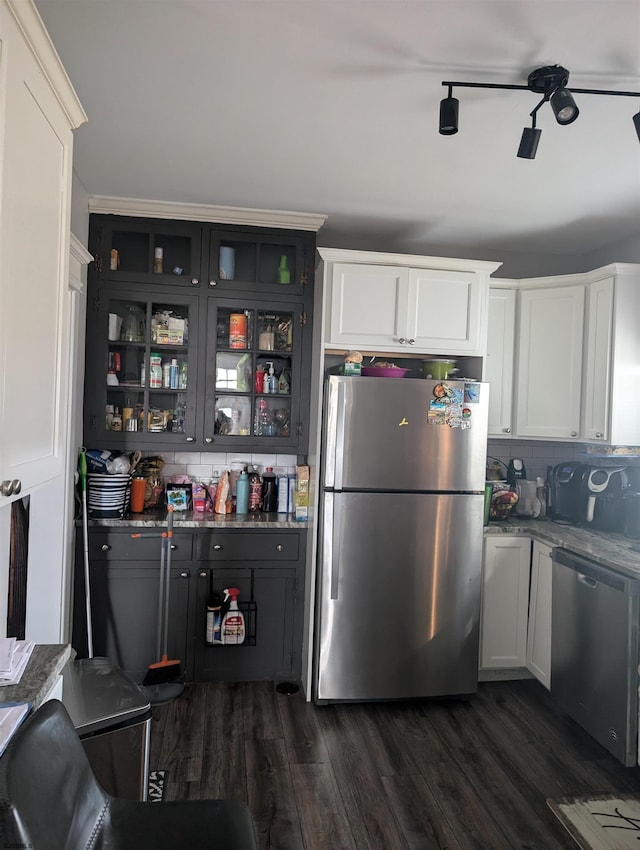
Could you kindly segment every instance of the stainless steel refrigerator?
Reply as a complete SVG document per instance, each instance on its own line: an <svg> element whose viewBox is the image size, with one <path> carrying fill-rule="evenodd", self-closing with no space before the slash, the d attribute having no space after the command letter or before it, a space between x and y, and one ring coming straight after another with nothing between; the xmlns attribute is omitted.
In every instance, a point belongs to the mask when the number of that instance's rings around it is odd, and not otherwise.
<svg viewBox="0 0 640 850"><path fill-rule="evenodd" d="M331 376L326 381L323 427L322 482L315 657L315 701L381 700L467 694L477 691L480 591L489 384L472 381L448 381Z"/></svg>

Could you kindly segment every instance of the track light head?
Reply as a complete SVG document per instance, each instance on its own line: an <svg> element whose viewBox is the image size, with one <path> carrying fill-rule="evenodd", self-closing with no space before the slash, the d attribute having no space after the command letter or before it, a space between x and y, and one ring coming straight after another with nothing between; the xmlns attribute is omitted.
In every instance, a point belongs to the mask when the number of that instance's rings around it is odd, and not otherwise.
<svg viewBox="0 0 640 850"><path fill-rule="evenodd" d="M516 157L530 159L535 159L536 154L539 141L542 131L535 127L526 127L523 131L519 148Z"/></svg>
<svg viewBox="0 0 640 850"><path fill-rule="evenodd" d="M440 109L439 132L444 135L452 135L458 132L458 122L459 100L451 96L451 89L449 89L449 96L440 101Z"/></svg>
<svg viewBox="0 0 640 850"><path fill-rule="evenodd" d="M557 121L561 125L566 125L572 123L579 116L579 110L570 91L565 88L562 88L555 91L550 98L550 103Z"/></svg>

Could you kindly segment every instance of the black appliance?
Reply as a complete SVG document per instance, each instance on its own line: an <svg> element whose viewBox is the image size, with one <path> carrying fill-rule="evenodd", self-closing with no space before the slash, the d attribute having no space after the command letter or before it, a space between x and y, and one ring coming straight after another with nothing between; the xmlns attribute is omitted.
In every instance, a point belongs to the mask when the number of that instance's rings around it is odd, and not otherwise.
<svg viewBox="0 0 640 850"><path fill-rule="evenodd" d="M595 529L612 532L622 532L624 523L623 493L627 483L625 466L597 466L574 461L568 461L554 466L551 475L553 518L562 521L589 524Z"/></svg>
<svg viewBox="0 0 640 850"><path fill-rule="evenodd" d="M513 458L508 462L506 477L507 482L511 487L515 487L516 481L525 479L527 478L526 469L521 458Z"/></svg>
<svg viewBox="0 0 640 850"><path fill-rule="evenodd" d="M624 505L624 518L623 531L625 536L630 539L640 539L640 492L634 490L630 488L625 492L623 501Z"/></svg>
<svg viewBox="0 0 640 850"><path fill-rule="evenodd" d="M591 467L578 461L569 461L556 465L551 472L552 504L552 514L554 519L567 522L577 523L586 521L588 494L584 483Z"/></svg>

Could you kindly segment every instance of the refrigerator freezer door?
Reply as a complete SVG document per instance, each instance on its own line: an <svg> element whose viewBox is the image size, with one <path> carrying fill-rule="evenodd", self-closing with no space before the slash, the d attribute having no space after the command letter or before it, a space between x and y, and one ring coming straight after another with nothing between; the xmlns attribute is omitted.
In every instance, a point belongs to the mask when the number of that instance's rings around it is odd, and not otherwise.
<svg viewBox="0 0 640 850"><path fill-rule="evenodd" d="M473 693L477 689L483 495L328 493L323 496L321 567L319 574L319 622L316 651L316 697L317 702L425 697Z"/></svg>
<svg viewBox="0 0 640 850"><path fill-rule="evenodd" d="M337 490L414 491L453 491L484 492L489 388L487 383L424 380L418 379L350 378L333 376L327 380L324 426L323 486Z"/></svg>

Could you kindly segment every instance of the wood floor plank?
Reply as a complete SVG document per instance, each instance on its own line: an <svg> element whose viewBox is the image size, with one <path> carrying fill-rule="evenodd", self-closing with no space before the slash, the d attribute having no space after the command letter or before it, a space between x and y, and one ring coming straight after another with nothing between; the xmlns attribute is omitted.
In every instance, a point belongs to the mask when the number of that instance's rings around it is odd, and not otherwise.
<svg viewBox="0 0 640 850"><path fill-rule="evenodd" d="M407 850L407 845L390 809L387 797L364 739L353 719L361 707L348 705L344 706L324 706L318 713L321 727L333 767L337 785L350 819L350 825L358 850Z"/></svg>
<svg viewBox="0 0 640 850"><path fill-rule="evenodd" d="M254 683L238 683L238 687L242 697L244 708L244 716L245 734L267 740L282 738L282 725L279 710L278 703L282 698L275 690L273 682L256 682Z"/></svg>
<svg viewBox="0 0 640 850"><path fill-rule="evenodd" d="M256 824L260 846L282 850L297 850L302 844L296 798L292 782L286 747L283 739L248 737L245 742L245 760L247 775L247 800Z"/></svg>
<svg viewBox="0 0 640 850"><path fill-rule="evenodd" d="M205 723L203 743L203 760L201 786L203 795L212 798L238 799L247 802L247 775L245 759L245 735L244 720L246 689L240 689L236 683L208 683L199 687L205 691Z"/></svg>
<svg viewBox="0 0 640 850"><path fill-rule="evenodd" d="M544 796L529 785L523 794L523 784L513 782L513 777L504 770L501 762L487 748L477 747L472 749L457 748L452 754L464 775L472 786L487 812L501 811L499 826L508 841L508 845L515 850L575 850L571 839L558 825L556 819L546 805Z"/></svg>
<svg viewBox="0 0 640 850"><path fill-rule="evenodd" d="M354 706L353 719L358 725L364 742L376 771L380 776L411 775L419 772L410 747L407 746L402 734L395 722L395 718L411 708L409 703L390 704L386 702Z"/></svg>
<svg viewBox="0 0 640 850"><path fill-rule="evenodd" d="M397 775L383 776L382 781L392 809L408 846L412 850L461 850L461 846L458 842L440 807L420 774L408 775Z"/></svg>
<svg viewBox="0 0 640 850"><path fill-rule="evenodd" d="M193 685L187 685L179 699L173 700L169 705L160 707L164 715L164 727L179 731L179 734L166 734L162 735L157 753L157 764L162 764L162 769L170 771L173 782L185 782L200 781L202 773L203 743L205 724L205 691Z"/></svg>
<svg viewBox="0 0 640 850"><path fill-rule="evenodd" d="M294 763L291 768L292 779L296 792L304 850L325 850L330 847L334 850L358 850L353 838L349 824L350 820L345 808L330 763Z"/></svg>
<svg viewBox="0 0 640 850"><path fill-rule="evenodd" d="M278 707L284 736L291 764L301 764L328 763L329 757L325 742L318 723L317 712L322 711L322 707L318 708L311 703L307 702L302 692L296 694L281 696L278 702Z"/></svg>

